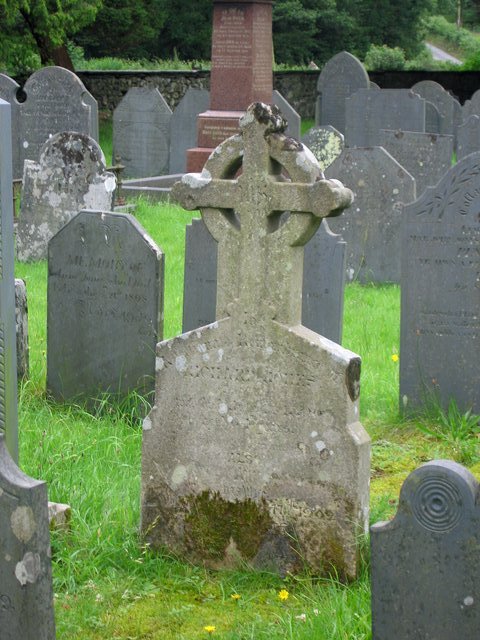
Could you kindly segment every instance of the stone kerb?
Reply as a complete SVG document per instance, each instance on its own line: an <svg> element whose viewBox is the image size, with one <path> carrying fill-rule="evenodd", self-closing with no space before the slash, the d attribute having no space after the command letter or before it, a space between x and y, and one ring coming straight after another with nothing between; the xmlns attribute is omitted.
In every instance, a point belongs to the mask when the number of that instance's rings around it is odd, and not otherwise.
<svg viewBox="0 0 480 640"><path fill-rule="evenodd" d="M216 323L157 345L156 404L144 422L142 469L142 531L154 548L164 545L194 561L217 567L243 561L284 574L306 564L316 573L327 573L334 565L340 576L356 575L356 535L366 525L368 509L369 438L358 420L360 358L300 325L303 247L325 216L338 213L350 202L351 194L339 182L323 180L315 159L301 145L282 135L283 121L278 111L258 104L251 106L241 121L242 134L232 137L217 148L201 174L187 174L174 189L174 197L191 210L198 207L211 233L219 241L218 268L219 297ZM284 210L292 212L286 224L279 224ZM282 166L289 172L292 182L282 180Z"/></svg>

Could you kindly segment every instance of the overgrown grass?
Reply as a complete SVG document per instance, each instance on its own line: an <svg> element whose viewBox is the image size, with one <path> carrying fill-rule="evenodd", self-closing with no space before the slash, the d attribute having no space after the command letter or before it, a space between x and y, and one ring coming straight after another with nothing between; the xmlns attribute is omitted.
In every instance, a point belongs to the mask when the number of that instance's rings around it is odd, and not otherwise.
<svg viewBox="0 0 480 640"><path fill-rule="evenodd" d="M358 580L347 587L332 580L317 580L306 574L281 580L278 576L246 570L211 572L181 562L168 554L154 555L139 539L140 501L141 427L124 408L107 403L94 415L80 406L56 404L45 399L46 262L16 265L16 273L28 281L31 358L31 379L21 387L19 409L21 466L28 474L47 480L51 500L72 504L72 531L52 533L53 566L58 636L61 640L140 639L191 639L208 637L205 626L216 626L213 636L224 639L366 640L370 638L369 585L365 564ZM399 288L395 286L364 286L349 284L346 289L343 345L363 355L361 418L373 438L371 521L388 518L394 513L400 485L411 470L429 458L458 456L458 451L448 438L434 438L439 418L432 417L421 423L434 433L426 434L416 427L420 421L404 421L398 415L398 361L392 358L399 350ZM193 215L169 204L152 206L143 198L137 203L136 216L165 253L166 269L165 300L165 337L180 333L182 309L184 228ZM478 444L469 460L472 470L480 474ZM277 595L282 587L290 593L284 602ZM233 593L241 596L237 601L230 598Z"/></svg>

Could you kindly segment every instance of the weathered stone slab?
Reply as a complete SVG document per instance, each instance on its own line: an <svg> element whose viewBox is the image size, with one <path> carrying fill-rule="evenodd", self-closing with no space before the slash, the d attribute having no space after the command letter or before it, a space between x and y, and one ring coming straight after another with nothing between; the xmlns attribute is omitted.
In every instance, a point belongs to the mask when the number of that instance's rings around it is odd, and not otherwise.
<svg viewBox="0 0 480 640"><path fill-rule="evenodd" d="M0 555L0 627L2 640L55 640L55 632L48 511L47 504L47 491L45 483L36 481L23 474L13 462L5 446L4 436L0 433L0 544L2 551Z"/></svg>
<svg viewBox="0 0 480 640"><path fill-rule="evenodd" d="M305 247L303 273L302 298L302 325L340 345L342 336L346 245L341 238L330 231L325 220ZM202 219L195 219L186 228L184 291L183 306L183 333L202 327L215 321L217 286L217 243L208 230Z"/></svg>
<svg viewBox="0 0 480 640"><path fill-rule="evenodd" d="M125 167L123 176L137 178L168 174L169 170L170 124L172 113L168 105L157 88L145 87L131 87L114 111L113 118L113 156L115 161L119 160Z"/></svg>
<svg viewBox="0 0 480 640"><path fill-rule="evenodd" d="M319 95L316 106L315 121L316 125L331 125L344 135L346 122L345 117L346 99L360 89L370 89L370 83L368 75L360 60L344 50L332 57L323 67L317 83L317 91Z"/></svg>
<svg viewBox="0 0 480 640"><path fill-rule="evenodd" d="M14 461L18 461L17 389L16 354L14 271L14 247L12 193L12 173L11 132L10 106L7 102L0 99L0 433L5 434L7 446Z"/></svg>
<svg viewBox="0 0 480 640"><path fill-rule="evenodd" d="M478 384L478 363L480 356L480 298L479 277L480 255L479 201L480 187L480 153L469 155L453 166L436 187L427 189L417 201L407 206L402 214L402 255L400 389L401 406L406 405L408 411L423 407L433 400L446 408L451 398L455 399L462 412L472 407L475 413L480 413L480 388Z"/></svg>
<svg viewBox="0 0 480 640"><path fill-rule="evenodd" d="M23 378L28 378L29 372L29 354L28 331L28 316L27 293L25 281L21 279L15 279L15 313L16 335L16 341L17 375L19 380Z"/></svg>
<svg viewBox="0 0 480 640"><path fill-rule="evenodd" d="M218 266L217 322L158 345L155 406L144 422L142 474L142 531L153 547L165 546L191 559L214 567L241 561L284 573L308 566L315 574L334 570L343 577L356 575L356 535L365 526L368 507L369 439L358 420L359 357L300 325L303 245L313 234L324 217L340 211L350 202L351 194L336 181L324 181L313 156L281 134L286 126L276 108L255 103L241 120L241 135L226 140L209 159L202 174L188 174L174 187L173 196L189 209L200 207L205 224L219 243ZM285 210L292 215L281 225L280 217ZM282 167L288 172L292 182L282 180ZM242 174L234 177L241 164Z"/></svg>
<svg viewBox="0 0 480 640"><path fill-rule="evenodd" d="M476 115L470 115L457 129L457 162L471 153L473 153L480 151L480 116Z"/></svg>
<svg viewBox="0 0 480 640"><path fill-rule="evenodd" d="M399 239L402 221L402 203L412 202L415 198L415 179L382 147L358 148L346 149L326 170L325 175L332 178L338 178L354 192L354 203L351 209L340 217L328 221L332 231L340 234L347 244L347 279L363 282L399 282L401 254Z"/></svg>
<svg viewBox="0 0 480 640"><path fill-rule="evenodd" d="M441 124L440 121L440 113L437 107L431 102L427 100L425 105L426 109L426 115L425 132L430 133L439 133Z"/></svg>
<svg viewBox="0 0 480 640"><path fill-rule="evenodd" d="M208 109L210 97L208 91L204 89L199 89L190 87L185 94L173 112L170 122L170 165L169 173L174 174L185 173L187 158L186 153L189 148L195 147L197 138L197 116Z"/></svg>
<svg viewBox="0 0 480 640"><path fill-rule="evenodd" d="M98 131L98 113L95 100L87 91L84 85L76 75L68 70L61 67L50 66L42 68L31 75L23 87L26 97L25 101L20 104L19 112L20 124L20 151L21 169L26 159L38 162L45 142L53 135L66 131L79 133L94 137Z"/></svg>
<svg viewBox="0 0 480 640"><path fill-rule="evenodd" d="M346 118L345 141L347 147L367 147L380 145L380 130L384 129L425 132L426 113L425 100L408 89L387 89L375 90L361 89L346 100Z"/></svg>
<svg viewBox="0 0 480 640"><path fill-rule="evenodd" d="M415 178L417 198L421 195L427 186L435 186L447 170L451 167L454 149L454 136L446 135L403 131L381 130L380 144L384 148Z"/></svg>
<svg viewBox="0 0 480 640"><path fill-rule="evenodd" d="M454 103L459 102L437 82L430 80L423 80L413 85L411 90L435 105L439 113L440 118L439 123L439 133L450 135L454 135L455 131L454 123L455 117L455 108Z"/></svg>
<svg viewBox="0 0 480 640"><path fill-rule="evenodd" d="M392 521L377 523L371 527L372 618L373 640L405 640L420 639L451 640L455 638L474 639L480 627L480 613L478 605L478 594L480 590L480 499L478 482L467 469L451 461L437 460L421 466L410 474L402 486L397 514Z"/></svg>
<svg viewBox="0 0 480 640"><path fill-rule="evenodd" d="M57 399L68 399L80 397L97 398L102 392L123 395L134 389L147 394L154 386L155 344L162 338L163 324L163 254L132 216L107 212L82 211L63 227L49 243L48 317L47 326L47 389Z"/></svg>
<svg viewBox="0 0 480 640"><path fill-rule="evenodd" d="M20 86L17 82L8 76L0 73L0 98L9 103L11 108L10 112L11 116L12 160L13 166L12 170L14 179L21 179L23 175L23 165L21 161L20 146L20 133L19 104L17 100L17 96Z"/></svg>
<svg viewBox="0 0 480 640"><path fill-rule="evenodd" d="M463 106L462 111L462 122L466 120L469 116L474 115L480 115L480 89L476 90L470 100L466 100ZM461 122L458 123L461 124Z"/></svg>
<svg viewBox="0 0 480 640"><path fill-rule="evenodd" d="M17 226L17 258L21 261L37 260L46 258L48 242L57 232L66 223L83 208L101 208L107 210L111 208L113 194L116 184L115 176L106 170L103 152L94 140L83 134L65 132L54 136L45 143L41 153L39 162L26 161L25 166L20 217Z"/></svg>
<svg viewBox="0 0 480 640"><path fill-rule="evenodd" d="M333 127L329 125L324 126L316 126L311 128L302 138L302 142L311 150L318 162L323 172L341 153L344 147L344 136Z"/></svg>
<svg viewBox="0 0 480 640"><path fill-rule="evenodd" d="M271 103L278 107L288 124L285 134L299 140L301 135L301 117L279 91L273 90Z"/></svg>

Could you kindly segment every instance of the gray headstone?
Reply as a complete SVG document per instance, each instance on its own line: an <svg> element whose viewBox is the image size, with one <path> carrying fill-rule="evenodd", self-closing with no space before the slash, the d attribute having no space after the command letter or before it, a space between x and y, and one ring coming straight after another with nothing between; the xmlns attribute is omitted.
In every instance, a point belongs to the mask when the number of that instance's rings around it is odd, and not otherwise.
<svg viewBox="0 0 480 640"><path fill-rule="evenodd" d="M480 89L476 90L470 100L465 101L462 110L462 121L465 121L469 116L474 115L480 115Z"/></svg>
<svg viewBox="0 0 480 640"><path fill-rule="evenodd" d="M25 84L24 89L26 100L20 104L19 112L20 122L20 150L22 166L26 159L38 161L44 144L52 136L58 133L67 131L80 133L93 137L98 131L98 110L91 107L94 102L93 96L89 95L84 85L76 75L68 70L61 67L52 66L43 68L33 73Z"/></svg>
<svg viewBox="0 0 480 640"><path fill-rule="evenodd" d="M454 148L454 138L450 135L446 135L404 131L381 130L380 144L385 149L416 179L416 193L418 198L428 186L435 186L451 166Z"/></svg>
<svg viewBox="0 0 480 640"><path fill-rule="evenodd" d="M23 474L13 462L6 448L3 435L0 434L0 634L1 640L55 640L55 624L54 619L47 490L45 483L36 481Z"/></svg>
<svg viewBox="0 0 480 640"><path fill-rule="evenodd" d="M410 640L419 639L451 640L455 638L469 640L477 639L480 626L480 610L478 604L480 588L480 499L478 482L467 469L451 461L437 460L420 467L411 473L402 486L397 514L391 522L379 522L371 527L372 640Z"/></svg>
<svg viewBox="0 0 480 640"><path fill-rule="evenodd" d="M479 229L480 193L480 153L468 155L453 167L436 187L427 189L420 199L406 207L402 215L401 350L400 359L400 390L401 406L407 406L407 410L422 407L434 400L446 408L453 397L462 412L473 408L474 413L480 413L480 387L478 383L478 364L480 357L480 234Z"/></svg>
<svg viewBox="0 0 480 640"><path fill-rule="evenodd" d="M26 286L24 280L19 279L15 279L15 308L16 330L17 373L18 379L27 378L29 373L29 354L28 331L28 316L27 293Z"/></svg>
<svg viewBox="0 0 480 640"><path fill-rule="evenodd" d="M15 304L14 277L14 244L12 198L12 175L11 130L10 107L8 103L0 99L0 433L4 433L6 437L6 443L13 459L18 462L17 388L16 357Z"/></svg>
<svg viewBox="0 0 480 640"><path fill-rule="evenodd" d="M407 89L384 89L372 91L366 89L362 89L346 100L346 119L345 142L348 147L367 147L380 145L380 129L387 129L425 132L425 100Z"/></svg>
<svg viewBox="0 0 480 640"><path fill-rule="evenodd" d="M344 136L333 127L329 125L312 127L302 138L302 143L306 145L313 153L323 171L340 155L344 147Z"/></svg>
<svg viewBox="0 0 480 640"><path fill-rule="evenodd" d="M450 135L454 135L454 103L458 101L450 94L437 82L430 80L425 80L417 83L412 86L411 90L435 105L439 113L440 119L440 124L439 133Z"/></svg>
<svg viewBox="0 0 480 640"><path fill-rule="evenodd" d="M457 129L457 162L471 153L473 153L480 151L480 115L470 115Z"/></svg>
<svg viewBox="0 0 480 640"><path fill-rule="evenodd" d="M304 254L302 301L302 325L340 345L341 341L343 322L343 308L345 277L345 244L340 237L330 232L327 221L323 221L318 230L305 247ZM183 333L214 322L215 318L217 287L217 243L211 235L202 219L195 219L186 228L184 290L183 309Z"/></svg>
<svg viewBox="0 0 480 640"><path fill-rule="evenodd" d="M145 87L133 87L128 91L114 111L113 118L113 157L115 161L119 157L121 162L125 167L123 174L126 177L133 177L137 178L169 174L170 124L172 113L168 105L157 88Z"/></svg>
<svg viewBox="0 0 480 640"><path fill-rule="evenodd" d="M186 153L188 149L197 146L197 116L208 109L209 105L210 97L209 91L190 87L185 94L173 112L170 123L170 165L169 174L175 174L184 173L186 170Z"/></svg>
<svg viewBox="0 0 480 640"><path fill-rule="evenodd" d="M21 261L37 260L46 258L48 242L60 228L83 208L101 208L107 210L111 208L113 194L116 184L115 176L106 170L103 152L94 140L83 134L66 132L55 135L46 142L41 151L39 162L25 161L23 187L20 216L17 226L17 258Z"/></svg>
<svg viewBox="0 0 480 640"><path fill-rule="evenodd" d="M9 103L11 107L12 150L13 174L13 179L21 179L23 175L23 165L21 160L20 147L20 133L19 104L17 100L17 93L20 88L19 84L7 75L0 74L0 98Z"/></svg>
<svg viewBox="0 0 480 640"><path fill-rule="evenodd" d="M343 51L330 59L323 67L317 83L317 92L320 97L316 107L315 125L333 125L340 133L345 133L345 100L360 89L369 89L370 85L368 74L360 61L354 56L347 52Z"/></svg>
<svg viewBox="0 0 480 640"><path fill-rule="evenodd" d="M301 117L298 113L283 96L278 90L274 90L272 96L272 103L279 108L288 124L286 131L286 135L290 136L298 140L301 135Z"/></svg>
<svg viewBox="0 0 480 640"><path fill-rule="evenodd" d="M332 231L341 235L347 244L347 279L363 282L391 282L398 283L400 279L400 232L402 221L402 203L412 202L415 198L415 180L390 154L381 147L365 148L346 148L342 154L325 172L326 177L339 179L354 192L354 204L340 216L329 219L329 225Z"/></svg>
<svg viewBox="0 0 480 640"><path fill-rule="evenodd" d="M441 125L440 118L440 113L436 106L432 102L426 101L425 105L426 111L425 133L439 133Z"/></svg>
<svg viewBox="0 0 480 640"><path fill-rule="evenodd" d="M69 399L79 397L96 398L103 392L122 395L134 389L143 393L152 390L154 383L155 357L155 345L162 338L163 324L163 254L131 215L82 210L49 242L48 312L47 333L47 389L57 399Z"/></svg>

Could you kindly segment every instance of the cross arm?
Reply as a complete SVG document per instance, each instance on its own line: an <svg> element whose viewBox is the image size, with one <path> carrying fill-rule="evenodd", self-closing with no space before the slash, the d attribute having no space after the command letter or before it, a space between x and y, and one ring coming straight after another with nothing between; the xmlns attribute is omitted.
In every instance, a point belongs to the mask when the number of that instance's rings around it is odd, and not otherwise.
<svg viewBox="0 0 480 640"><path fill-rule="evenodd" d="M206 208L228 209L233 208L233 203L237 201L239 186L237 180L216 179L212 178L209 172L205 170L201 173L193 173L185 174L180 181L175 183L172 189L172 198L187 210Z"/></svg>
<svg viewBox="0 0 480 640"><path fill-rule="evenodd" d="M333 179L329 180L325 179L310 183L275 182L271 184L269 196L269 207L271 211L308 212L318 217L337 216L353 202L353 194L350 189L346 188L338 181Z"/></svg>

